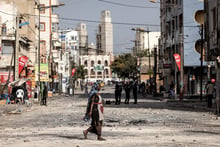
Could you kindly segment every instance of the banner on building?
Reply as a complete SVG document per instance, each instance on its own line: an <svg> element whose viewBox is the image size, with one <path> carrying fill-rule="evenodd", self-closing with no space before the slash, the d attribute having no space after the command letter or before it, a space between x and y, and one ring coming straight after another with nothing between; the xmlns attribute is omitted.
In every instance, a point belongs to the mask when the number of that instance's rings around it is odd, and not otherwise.
<svg viewBox="0 0 220 147"><path fill-rule="evenodd" d="M48 64L40 64L40 76L39 74L40 78L40 81L43 82L48 82L49 80L49 75ZM35 64L35 81L38 81L38 64Z"/></svg>
<svg viewBox="0 0 220 147"><path fill-rule="evenodd" d="M6 83L8 79L9 76L9 82L12 82L13 80L13 72L10 73L10 77L9 74L9 72L0 72L0 83Z"/></svg>
<svg viewBox="0 0 220 147"><path fill-rule="evenodd" d="M174 54L174 56L177 66L179 70L180 71L181 71L180 68L181 62L181 58L179 54Z"/></svg>
<svg viewBox="0 0 220 147"><path fill-rule="evenodd" d="M74 67L72 70L72 76L75 74L76 70Z"/></svg>
<svg viewBox="0 0 220 147"><path fill-rule="evenodd" d="M94 71L102 72L104 69L104 65L99 64L94 66Z"/></svg>
<svg viewBox="0 0 220 147"><path fill-rule="evenodd" d="M23 56L19 57L19 74L18 72L19 76L21 72L25 66L26 64L27 66L27 62L29 58L26 56Z"/></svg>

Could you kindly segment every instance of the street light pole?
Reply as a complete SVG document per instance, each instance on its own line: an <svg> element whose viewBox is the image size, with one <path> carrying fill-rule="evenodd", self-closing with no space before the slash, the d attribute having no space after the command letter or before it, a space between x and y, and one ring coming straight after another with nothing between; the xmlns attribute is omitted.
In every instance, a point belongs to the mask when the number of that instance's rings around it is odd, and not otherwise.
<svg viewBox="0 0 220 147"><path fill-rule="evenodd" d="M39 13L39 17L38 32L38 75L37 73L38 77L38 100L41 104L41 96L40 92L41 94L40 81L40 2L37 7Z"/></svg>
<svg viewBox="0 0 220 147"><path fill-rule="evenodd" d="M40 92L41 94L40 79L40 65L41 61L40 52L40 41L41 43L40 37L41 39L40 32L40 25L41 21L40 17L41 19L40 13L41 9L51 8L56 7L63 6L64 4L65 3L61 3L57 5L43 6L40 5L40 1L39 0L37 6L36 10L37 8L39 13L38 16L39 14L38 31L38 91L39 89L38 96L38 101L41 102L41 97Z"/></svg>
<svg viewBox="0 0 220 147"><path fill-rule="evenodd" d="M147 31L146 31L148 34L148 45L149 57L149 69L151 69L151 65L150 52L150 47L149 34L150 30L149 32L149 27Z"/></svg>

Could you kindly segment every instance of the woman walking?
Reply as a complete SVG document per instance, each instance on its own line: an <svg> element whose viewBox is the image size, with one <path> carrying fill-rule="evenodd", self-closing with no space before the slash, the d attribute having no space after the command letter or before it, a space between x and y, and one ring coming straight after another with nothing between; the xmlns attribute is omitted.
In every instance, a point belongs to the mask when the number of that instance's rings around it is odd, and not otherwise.
<svg viewBox="0 0 220 147"><path fill-rule="evenodd" d="M87 136L88 132L93 133L97 135L97 140L105 140L105 139L101 137L102 127L104 117L103 116L103 105L101 96L98 94L94 94L90 102L89 108L90 106L89 113L90 117L92 118L91 125L88 129L83 131L83 133L86 140L87 138Z"/></svg>

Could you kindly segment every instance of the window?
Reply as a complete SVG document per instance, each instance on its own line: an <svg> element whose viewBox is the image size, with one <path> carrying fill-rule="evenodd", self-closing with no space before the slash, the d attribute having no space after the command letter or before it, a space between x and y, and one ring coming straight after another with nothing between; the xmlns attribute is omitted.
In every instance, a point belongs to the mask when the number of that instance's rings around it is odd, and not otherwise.
<svg viewBox="0 0 220 147"><path fill-rule="evenodd" d="M102 29L101 31L101 26L99 26L99 31L101 34Z"/></svg>
<svg viewBox="0 0 220 147"><path fill-rule="evenodd" d="M6 35L7 33L7 27L5 23L3 24L2 25L2 35Z"/></svg>
<svg viewBox="0 0 220 147"><path fill-rule="evenodd" d="M41 40L40 43L40 48L41 52L46 49L46 41L45 40Z"/></svg>
<svg viewBox="0 0 220 147"><path fill-rule="evenodd" d="M99 59L98 64L101 64L101 61Z"/></svg>
<svg viewBox="0 0 220 147"><path fill-rule="evenodd" d="M87 60L84 61L84 66L87 67Z"/></svg>
<svg viewBox="0 0 220 147"><path fill-rule="evenodd" d="M10 56L13 52L13 47L14 49L13 44L12 42L3 42L2 45L2 52L1 50L2 55L10 54Z"/></svg>
<svg viewBox="0 0 220 147"><path fill-rule="evenodd" d="M45 31L45 22L40 22L40 31Z"/></svg>
<svg viewBox="0 0 220 147"><path fill-rule="evenodd" d="M109 61L105 60L105 66L108 66L108 62Z"/></svg>
<svg viewBox="0 0 220 147"><path fill-rule="evenodd" d="M105 74L108 75L109 74L108 69L105 69Z"/></svg>
<svg viewBox="0 0 220 147"><path fill-rule="evenodd" d="M89 70L85 69L85 75L88 75L88 71Z"/></svg>
<svg viewBox="0 0 220 147"><path fill-rule="evenodd" d="M52 23L52 32L58 32L58 23Z"/></svg>
<svg viewBox="0 0 220 147"><path fill-rule="evenodd" d="M91 71L90 75L91 73L91 75L95 75L95 72L92 68Z"/></svg>
<svg viewBox="0 0 220 147"><path fill-rule="evenodd" d="M212 11L212 17L213 23L212 21L213 27L212 25L214 31L216 28L216 8L213 8Z"/></svg>
<svg viewBox="0 0 220 147"><path fill-rule="evenodd" d="M45 14L45 4L40 4L39 8L40 7L40 9L39 9L41 14Z"/></svg>
<svg viewBox="0 0 220 147"><path fill-rule="evenodd" d="M91 67L95 66L94 65L94 61L91 61Z"/></svg>

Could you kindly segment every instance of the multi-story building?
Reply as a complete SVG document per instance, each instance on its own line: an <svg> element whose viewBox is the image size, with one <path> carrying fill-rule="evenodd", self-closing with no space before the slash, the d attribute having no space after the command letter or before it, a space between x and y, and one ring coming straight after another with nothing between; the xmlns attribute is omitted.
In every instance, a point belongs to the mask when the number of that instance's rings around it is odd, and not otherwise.
<svg viewBox="0 0 220 147"><path fill-rule="evenodd" d="M163 79L165 89L169 90L171 82L176 84L176 92L186 93L190 92L194 94L200 94L200 80L205 81L205 76L201 79L199 72L194 72L204 68L200 66L200 54L195 51L194 43L200 38L199 30L193 16L198 9L203 9L203 3L199 1L195 2L192 6L192 1L175 0L173 1L169 0L167 1L160 1L161 25L161 35L159 49L160 49L159 54L160 54L159 61L159 67L162 74L161 78ZM180 58L180 67L178 67L173 54L179 54ZM204 85L203 86L203 92L204 90ZM184 88L185 91L183 91L183 86Z"/></svg>
<svg viewBox="0 0 220 147"><path fill-rule="evenodd" d="M154 48L157 48L158 46L158 40L160 37L160 32L152 32L143 28L135 28L131 29L136 31L135 40L134 39L135 45L133 50L133 54L138 57L138 63L140 67L140 80L146 82L146 80L149 80L152 75L152 70L154 66L154 57L155 59L154 52Z"/></svg>
<svg viewBox="0 0 220 147"><path fill-rule="evenodd" d="M0 5L1 9L0 16L2 21L1 25L2 25L3 34L1 36L2 43L2 47L1 56L2 60L0 63L0 69L3 73L3 75L7 75L10 69L15 69L10 73L13 73L13 80L19 80L21 78L32 77L32 87L36 86L35 85L35 80L38 81L38 71L35 72L34 65L38 63L39 56L41 58L40 63L53 63L53 53L56 53L56 49L60 48L58 41L58 16L53 13L53 7L59 7L58 0L36 0L32 1L28 0L22 0L18 1L10 0L1 0ZM57 77L51 76L50 77L52 84L54 79L57 80ZM15 59L13 63L11 65L11 61L12 55ZM57 69L53 68L53 64L51 64L50 69ZM50 70L50 75L52 74L52 70ZM40 51L40 56L39 55L37 51ZM34 78L34 71L35 75L36 78Z"/></svg>
<svg viewBox="0 0 220 147"><path fill-rule="evenodd" d="M79 50L79 35L78 31L74 30L61 30L60 32L60 36L62 47L60 51L59 66L58 65L59 70L58 70L61 75L62 73L62 76L59 76L63 79L62 82L63 82L62 87L62 91L65 92L67 91L66 87L69 83L70 78L73 66L78 66L79 64L79 57L80 59Z"/></svg>
<svg viewBox="0 0 220 147"><path fill-rule="evenodd" d="M180 72L178 72L176 66L174 56L173 58L174 53L178 53L181 57L183 56L183 52L181 52L183 48L183 44L181 42L183 34L183 2L182 0L176 1L172 1L168 0L170 1L160 1L160 5L161 23L161 29L160 50L161 56L163 56L162 60L160 60L160 62L162 66L158 67L163 69L162 72L164 84L165 89L169 90L169 84L170 86L171 82L180 81ZM165 69L163 65L167 65ZM178 78L178 80L174 80ZM179 85L179 83L176 84ZM183 57L182 60L183 62Z"/></svg>
<svg viewBox="0 0 220 147"><path fill-rule="evenodd" d="M38 7L37 11L41 11L35 13L39 14L38 13L40 14L40 22L38 22L40 25L40 35L40 53L41 63L47 63L48 65L49 79L45 82L49 82L51 83L49 87L50 90L54 89L59 87L57 86L53 86L55 85L53 84L58 85L58 77L59 77L57 73L58 67L58 63L59 51L58 51L61 47L61 45L59 41L58 27L59 23L58 15L54 13L53 8L56 7L61 6L61 5L58 0L37 0L36 2Z"/></svg>
<svg viewBox="0 0 220 147"><path fill-rule="evenodd" d="M211 0L204 0L205 19L204 23L205 29L205 50L206 60L215 62L215 71L214 71L216 75L215 85L216 85L216 95L217 113L220 113L220 42L219 40L220 24L220 0L213 1ZM215 78L215 77L213 78L214 80ZM212 70L211 73L213 72Z"/></svg>
<svg viewBox="0 0 220 147"><path fill-rule="evenodd" d="M33 66L36 60L36 51L35 44L36 40L35 29L36 21L34 16L35 12L35 2L26 0L17 1L9 0L0 0L0 9L1 9L0 13L1 23L0 22L1 28L1 48L0 57L1 55L0 64L0 68L1 82L6 82L10 70L11 76L10 81L17 80L22 77L26 77L31 74L34 69L29 66ZM22 57L29 57L24 64L20 64L19 60L24 58ZM12 58L12 57L16 59L11 62Z"/></svg>
<svg viewBox="0 0 220 147"><path fill-rule="evenodd" d="M110 66L111 62L111 56L107 55L86 55L84 56L80 56L80 62L82 66L83 64L85 71L86 69L86 77L85 77L87 82L93 82L91 83L98 81L96 80L100 80L106 83L112 80L111 78L112 78Z"/></svg>

